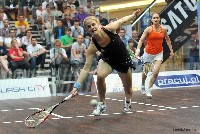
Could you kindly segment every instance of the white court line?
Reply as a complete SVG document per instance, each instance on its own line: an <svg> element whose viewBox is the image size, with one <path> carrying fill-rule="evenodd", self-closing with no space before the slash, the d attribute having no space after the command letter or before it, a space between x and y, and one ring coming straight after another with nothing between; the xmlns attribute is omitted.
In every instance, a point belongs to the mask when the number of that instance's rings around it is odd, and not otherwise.
<svg viewBox="0 0 200 134"><path fill-rule="evenodd" d="M130 103L136 104L137 104L137 103L141 105L142 104L147 105L145 106L150 106L150 105L154 107L159 107L159 108L163 107L164 108L168 108L166 109L156 109L162 111L169 109L170 110L178 109L179 108L168 107L156 105L141 103L143 102L138 103L140 102L132 102ZM86 116L81 116L69 117L65 117L54 113L50 113L53 115L59 118L50 118L55 120L58 119L62 119L60 118L65 119L72 119L76 117L81 118L85 118ZM125 100L120 100L116 99L106 98L106 100L115 100L121 102ZM27 109L34 110L41 110L43 109L37 108L29 108ZM86 95L82 94L85 96L90 97L97 97L99 96ZM120 112L122 113L112 113L115 115L119 115L125 112ZM191 108L196 108L200 107L200 106L191 106ZM141 113L144 113L144 111L139 111L139 110L135 112ZM13 122L3 122L1 123L8 124ZM6 112L11 110L0 110L0 111L4 112L4 111ZM89 117L94 117L94 115L87 115L88 118ZM105 116L109 115L111 114L102 114L100 115ZM152 109L146 111L152 112L157 110L150 110ZM15 121L16 123L20 123L24 121ZM179 107L183 109L185 108L189 108L187 107ZM23 109L14 109L17 110L25 110ZM134 113L132 112L126 112L129 113Z"/></svg>
<svg viewBox="0 0 200 134"><path fill-rule="evenodd" d="M183 109L189 108L187 107L179 107Z"/></svg>
<svg viewBox="0 0 200 134"><path fill-rule="evenodd" d="M5 124L10 124L12 122L1 122Z"/></svg>
<svg viewBox="0 0 200 134"><path fill-rule="evenodd" d="M20 111L25 110L23 109L15 109L13 110Z"/></svg>
<svg viewBox="0 0 200 134"><path fill-rule="evenodd" d="M11 110L2 110L0 111L5 112L9 111Z"/></svg>
<svg viewBox="0 0 200 134"><path fill-rule="evenodd" d="M195 108L200 107L198 106L191 106Z"/></svg>
<svg viewBox="0 0 200 134"><path fill-rule="evenodd" d="M14 122L19 123L23 122L25 121L16 121Z"/></svg>

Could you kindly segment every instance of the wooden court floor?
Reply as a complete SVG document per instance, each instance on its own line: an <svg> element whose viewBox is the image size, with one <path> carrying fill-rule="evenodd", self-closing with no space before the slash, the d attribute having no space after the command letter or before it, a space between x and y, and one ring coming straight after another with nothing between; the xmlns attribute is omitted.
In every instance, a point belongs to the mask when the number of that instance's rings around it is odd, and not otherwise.
<svg viewBox="0 0 200 134"><path fill-rule="evenodd" d="M96 117L91 115L93 107L89 105L89 101L94 98L98 99L96 94L80 95L59 106L48 119L48 120L39 126L33 129L27 128L24 124L24 119L38 109L42 109L58 102L64 98L63 96L39 98L12 100L0 100L0 134L196 134L200 133L200 89L196 88L190 88L188 89L174 89L156 90L152 91L153 98L149 99L141 95L139 91L134 92L132 103L133 112L127 113L123 113L124 93L107 93L106 98L106 102L108 110L103 115Z"/></svg>

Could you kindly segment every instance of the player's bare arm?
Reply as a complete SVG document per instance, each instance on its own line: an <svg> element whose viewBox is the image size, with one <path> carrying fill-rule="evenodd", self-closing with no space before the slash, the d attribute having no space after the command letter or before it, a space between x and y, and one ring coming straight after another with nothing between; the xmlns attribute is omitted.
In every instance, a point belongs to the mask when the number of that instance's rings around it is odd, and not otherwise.
<svg viewBox="0 0 200 134"><path fill-rule="evenodd" d="M136 14L140 12L140 9L136 10L133 12L133 14L126 16L116 21L105 26L106 29L114 33L116 32L116 28L117 29L122 26L120 25L124 25L123 24L132 20L135 18Z"/></svg>

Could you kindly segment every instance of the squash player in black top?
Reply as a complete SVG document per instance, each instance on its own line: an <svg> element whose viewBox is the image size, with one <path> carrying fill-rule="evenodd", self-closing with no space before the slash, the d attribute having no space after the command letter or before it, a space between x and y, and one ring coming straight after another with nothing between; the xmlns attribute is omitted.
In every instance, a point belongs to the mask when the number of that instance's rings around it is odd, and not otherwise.
<svg viewBox="0 0 200 134"><path fill-rule="evenodd" d="M77 81L74 85L74 87L72 91L73 97L77 95L78 91L81 87L81 86L87 75L90 70L91 65L93 58L97 51L101 51L101 58L98 63L97 70L97 84L99 99L97 106L93 112L93 115L97 116L102 114L102 113L106 111L107 107L106 108L105 98L106 88L105 79L111 72L112 74L113 69L117 70L119 76L122 81L125 93L125 99L124 112L128 112L131 111L132 86L131 60L130 55L129 55L125 46L120 38L116 32L116 30L122 26L123 24L132 20L140 10L136 10L130 15L124 17L105 26L101 26L99 20L93 16L90 16L84 19L84 26L87 31L92 35L92 40L87 50L86 55L86 61L84 66L79 76Z"/></svg>

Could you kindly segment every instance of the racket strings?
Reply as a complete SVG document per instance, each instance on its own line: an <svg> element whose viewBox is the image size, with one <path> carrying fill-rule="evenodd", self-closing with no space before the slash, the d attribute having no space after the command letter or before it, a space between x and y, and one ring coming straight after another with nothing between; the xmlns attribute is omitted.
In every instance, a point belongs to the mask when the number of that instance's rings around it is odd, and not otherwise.
<svg viewBox="0 0 200 134"><path fill-rule="evenodd" d="M44 122L44 121L49 115L50 114L46 111L42 110L42 111L37 112L28 117L25 121L26 126L31 127L35 127L43 122Z"/></svg>

